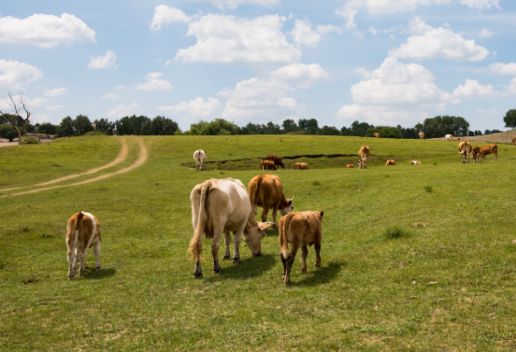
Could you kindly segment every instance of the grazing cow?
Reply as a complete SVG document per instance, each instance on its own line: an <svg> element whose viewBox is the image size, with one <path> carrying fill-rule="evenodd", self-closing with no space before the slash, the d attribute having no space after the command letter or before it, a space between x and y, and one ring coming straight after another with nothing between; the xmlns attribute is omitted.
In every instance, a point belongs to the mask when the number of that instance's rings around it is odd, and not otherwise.
<svg viewBox="0 0 516 352"><path fill-rule="evenodd" d="M359 168L366 168L367 166L367 160L370 154L370 151L369 146L365 145L362 145L359 150L358 152L358 156L359 158L357 163L358 163Z"/></svg>
<svg viewBox="0 0 516 352"><path fill-rule="evenodd" d="M198 170L202 170L203 164L206 158L206 153L201 149L197 150L193 153L193 158L196 163L196 169Z"/></svg>
<svg viewBox="0 0 516 352"><path fill-rule="evenodd" d="M307 271L306 258L308 254L308 246L314 245L316 256L316 261L315 266L320 268L321 262L320 251L321 247L322 227L321 223L323 216L323 211L303 211L301 212L292 212L280 218L279 231L279 239L281 252L280 256L282 261L284 272L283 278L285 285L290 285L290 273L298 248L302 247L302 272L305 273ZM288 242L291 246L289 252Z"/></svg>
<svg viewBox="0 0 516 352"><path fill-rule="evenodd" d="M385 164L387 166L392 166L396 165L396 164L395 160L391 159L389 160L387 160Z"/></svg>
<svg viewBox="0 0 516 352"><path fill-rule="evenodd" d="M267 170L265 169L272 170L277 170L276 164L271 160L265 160L265 159L260 161L260 168L263 170Z"/></svg>
<svg viewBox="0 0 516 352"><path fill-rule="evenodd" d="M269 209L272 209L273 224L276 224L277 212L279 210L281 215L284 215L293 210L293 199L286 199L283 192L283 187L280 178L275 175L266 174L264 175L257 175L250 180L247 188L251 204L253 208L253 211L256 215L256 207L260 205L263 209L261 217L262 221L266 221Z"/></svg>
<svg viewBox="0 0 516 352"><path fill-rule="evenodd" d="M451 134L445 134L445 136L444 136L447 141L449 141L453 139L453 135Z"/></svg>
<svg viewBox="0 0 516 352"><path fill-rule="evenodd" d="M516 137L513 137L512 142L513 145L516 145Z"/></svg>
<svg viewBox="0 0 516 352"><path fill-rule="evenodd" d="M468 158L468 154L471 154L473 149L472 145L467 141L463 141L458 144L458 150L462 157L462 162L464 163L469 162Z"/></svg>
<svg viewBox="0 0 516 352"><path fill-rule="evenodd" d="M221 273L218 256L219 243L223 232L228 245L230 230L234 233L235 254L233 258L235 263L240 262L239 247L240 240L242 233L254 257L261 255L261 240L270 224L257 223L253 215L250 201L245 187L240 180L229 178L223 179L210 179L193 187L190 196L192 215L192 223L194 232L189 245L189 251L195 260L195 270L194 274L196 278L202 277L201 259L202 245L202 233L208 238L212 238L212 254L214 266L213 270L217 273ZM226 247L226 253L229 258L229 252Z"/></svg>
<svg viewBox="0 0 516 352"><path fill-rule="evenodd" d="M474 147L472 152L473 158L475 161L475 163L485 158L485 156L489 154L493 154L494 156L494 160L497 160L497 145L495 144L490 144L480 147Z"/></svg>
<svg viewBox="0 0 516 352"><path fill-rule="evenodd" d="M422 131L421 131L418 133L419 139L425 139L425 133Z"/></svg>
<svg viewBox="0 0 516 352"><path fill-rule="evenodd" d="M282 163L282 159L277 156L273 155L269 155L265 157L264 160L269 160L273 161L277 168L278 167L284 168L285 166L283 162Z"/></svg>
<svg viewBox="0 0 516 352"><path fill-rule="evenodd" d="M347 168L354 168L354 164L352 163L348 163L344 166Z"/></svg>
<svg viewBox="0 0 516 352"><path fill-rule="evenodd" d="M410 163L410 165L414 165L415 166L419 165L420 167L421 163L419 160L411 160Z"/></svg>
<svg viewBox="0 0 516 352"><path fill-rule="evenodd" d="M380 138L380 133L378 132L374 132L373 135L373 137L378 138Z"/></svg>
<svg viewBox="0 0 516 352"><path fill-rule="evenodd" d="M293 168L296 169L308 169L308 164L305 162L296 162L293 164Z"/></svg>
<svg viewBox="0 0 516 352"><path fill-rule="evenodd" d="M70 216L67 222L66 242L67 248L68 274L68 278L71 279L76 275L76 271L77 259L80 263L79 275L83 276L85 271L85 266L84 261L87 249L93 247L93 251L96 258L96 268L100 269L100 244L101 238L100 227L100 223L96 217L89 212L81 211Z"/></svg>

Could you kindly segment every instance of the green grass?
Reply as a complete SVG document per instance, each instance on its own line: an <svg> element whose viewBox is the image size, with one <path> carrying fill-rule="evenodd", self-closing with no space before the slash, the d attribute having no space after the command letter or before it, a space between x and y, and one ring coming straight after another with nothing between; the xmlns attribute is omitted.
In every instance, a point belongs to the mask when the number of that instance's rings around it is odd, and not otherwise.
<svg viewBox="0 0 516 352"><path fill-rule="evenodd" d="M503 146L498 161L462 164L454 142L306 136L239 136L195 137L145 137L150 155L148 163L129 173L79 187L55 189L28 195L0 198L0 350L274 350L425 351L446 350L469 351L510 351L516 348L516 311L514 307L516 288L516 184L516 146ZM204 278L196 281L187 248L192 232L189 193L194 185L211 177L237 177L245 183L259 172L258 165L241 166L197 172L189 167L194 149L204 148L210 160L258 159L266 155L354 154L364 142L370 145L374 157L365 170L348 169L324 160L306 159L313 167L308 170L278 169L287 197L294 196L295 210L324 210L321 269L314 269L314 248L309 249L308 274L300 274L300 257L296 258L289 289L281 281L282 268L276 231L262 240L263 257L253 258L242 241L240 266L221 260L223 274L212 273L209 241L204 240ZM52 143L0 149L0 188L28 185L95 167L111 161L118 153L119 143L113 138L92 136L59 140ZM67 217L78 210L92 211L103 223L102 269L72 281L66 280L65 225ZM386 240L385 231L395 227L412 235ZM130 139L130 158L116 168L126 167L136 159L137 145ZM396 159L397 167L382 166L386 159ZM421 159L422 167L408 166L410 159ZM87 263L93 268L94 260L90 251Z"/></svg>

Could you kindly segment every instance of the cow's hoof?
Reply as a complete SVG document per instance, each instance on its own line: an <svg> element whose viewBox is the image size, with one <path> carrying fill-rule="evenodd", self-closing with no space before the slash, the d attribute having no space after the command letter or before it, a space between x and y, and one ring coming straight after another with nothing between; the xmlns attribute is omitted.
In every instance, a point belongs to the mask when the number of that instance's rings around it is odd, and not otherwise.
<svg viewBox="0 0 516 352"><path fill-rule="evenodd" d="M100 266L96 266L95 269L96 271L97 269L97 271L101 269L101 267Z"/></svg>
<svg viewBox="0 0 516 352"><path fill-rule="evenodd" d="M228 254L229 255L224 255L223 259L225 259L226 260L231 259L230 255Z"/></svg>
<svg viewBox="0 0 516 352"><path fill-rule="evenodd" d="M307 269L302 269L301 272L302 274L306 274L307 273Z"/></svg>
<svg viewBox="0 0 516 352"><path fill-rule="evenodd" d="M239 257L235 257L237 258L233 258L233 264L240 264L241 261Z"/></svg>
<svg viewBox="0 0 516 352"><path fill-rule="evenodd" d="M202 278L203 276L202 272L195 272L194 275L195 278Z"/></svg>
<svg viewBox="0 0 516 352"><path fill-rule="evenodd" d="M214 268L213 271L218 274L220 274L222 271L220 267L216 268Z"/></svg>

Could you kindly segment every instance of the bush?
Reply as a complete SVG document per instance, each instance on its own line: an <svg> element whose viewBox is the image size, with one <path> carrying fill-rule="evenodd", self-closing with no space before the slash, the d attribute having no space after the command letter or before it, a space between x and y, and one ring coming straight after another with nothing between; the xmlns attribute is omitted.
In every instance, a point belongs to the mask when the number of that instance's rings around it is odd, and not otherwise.
<svg viewBox="0 0 516 352"><path fill-rule="evenodd" d="M90 131L85 134L85 136L102 136L106 135L106 134L100 131Z"/></svg>
<svg viewBox="0 0 516 352"><path fill-rule="evenodd" d="M38 137L34 136L23 136L20 142L20 144L40 144L40 141Z"/></svg>
<svg viewBox="0 0 516 352"><path fill-rule="evenodd" d="M412 234L410 232L399 227L395 226L391 226L391 227L386 228L383 234L383 236L387 239L396 239L404 237L408 237Z"/></svg>
<svg viewBox="0 0 516 352"><path fill-rule="evenodd" d="M10 126L6 125L0 125L0 138L4 138L9 140L9 142L12 142L18 135L15 129Z"/></svg>

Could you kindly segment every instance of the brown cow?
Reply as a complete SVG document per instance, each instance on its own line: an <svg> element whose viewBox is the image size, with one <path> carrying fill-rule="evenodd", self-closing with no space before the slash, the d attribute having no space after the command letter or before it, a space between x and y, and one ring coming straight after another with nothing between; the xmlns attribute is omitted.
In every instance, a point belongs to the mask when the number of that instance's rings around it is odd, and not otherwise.
<svg viewBox="0 0 516 352"><path fill-rule="evenodd" d="M96 269L100 269L100 243L101 239L100 234L100 223L94 215L88 212L82 211L71 215L67 222L66 242L67 246L68 278L71 279L76 275L76 271L77 259L80 263L79 275L83 276L85 271L84 259L86 254L87 249L93 247L93 251L96 258Z"/></svg>
<svg viewBox="0 0 516 352"><path fill-rule="evenodd" d="M347 168L354 168L354 164L350 163L348 163L344 166Z"/></svg>
<svg viewBox="0 0 516 352"><path fill-rule="evenodd" d="M516 137L513 137L512 142L512 144L516 145Z"/></svg>
<svg viewBox="0 0 516 352"><path fill-rule="evenodd" d="M275 155L269 155L265 157L264 160L269 160L273 161L277 168L279 165L279 167L284 168L285 166L283 162L282 163L282 159Z"/></svg>
<svg viewBox="0 0 516 352"><path fill-rule="evenodd" d="M308 164L305 162L296 162L293 164L293 168L296 169L308 169Z"/></svg>
<svg viewBox="0 0 516 352"><path fill-rule="evenodd" d="M260 161L260 168L263 170L267 170L265 169L272 170L277 170L276 164L271 160L265 160L265 159Z"/></svg>
<svg viewBox="0 0 516 352"><path fill-rule="evenodd" d="M475 163L485 158L485 156L489 154L493 154L494 156L494 160L497 160L497 145L495 144L490 144L483 146L479 147L477 146L473 148L473 153L472 151L473 158L475 161Z"/></svg>
<svg viewBox="0 0 516 352"><path fill-rule="evenodd" d="M269 209L272 209L272 216L274 224L276 224L277 212L279 210L282 216L293 210L293 204L292 199L286 199L283 192L283 187L279 176L267 174L264 175L257 175L250 180L247 187L250 200L252 206L255 214L256 214L256 207L260 205L263 209L261 217L262 221L266 221Z"/></svg>
<svg viewBox="0 0 516 352"><path fill-rule="evenodd" d="M369 146L366 145L362 145L359 150L358 153L359 160L357 161L359 168L366 168L367 166L367 160L370 155L370 151Z"/></svg>
<svg viewBox="0 0 516 352"><path fill-rule="evenodd" d="M387 160L385 164L385 166L392 166L396 165L396 164L395 160L391 159L389 160Z"/></svg>
<svg viewBox="0 0 516 352"><path fill-rule="evenodd" d="M471 154L473 149L472 145L467 141L463 141L458 144L459 153L461 154L463 163L469 162L468 158L468 154Z"/></svg>
<svg viewBox="0 0 516 352"><path fill-rule="evenodd" d="M223 231L227 240L231 230L234 234L234 241L235 247L234 262L240 262L239 249L240 238L242 233L254 257L261 255L261 240L270 224L257 223L253 215L250 201L245 187L240 180L229 178L223 179L210 179L194 187L191 192L190 197L194 233L189 243L189 251L195 260L195 271L193 275L197 278L202 277L201 259L202 245L201 235L205 233L207 238L212 238L212 254L214 266L213 270L217 273L221 273L218 257L219 244Z"/></svg>
<svg viewBox="0 0 516 352"><path fill-rule="evenodd" d="M321 247L322 227L321 223L323 216L323 211L304 211L302 212L292 212L280 218L279 235L279 239L281 252L280 256L282 261L284 272L283 278L285 285L290 285L290 273L298 248L302 247L302 272L305 273L307 271L306 258L308 254L308 246L314 245L316 256L316 261L315 266L320 268L321 262L320 251ZM288 243L292 244L289 252Z"/></svg>

